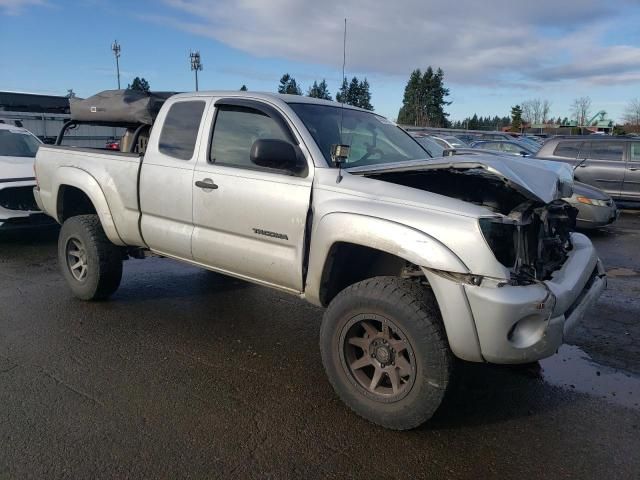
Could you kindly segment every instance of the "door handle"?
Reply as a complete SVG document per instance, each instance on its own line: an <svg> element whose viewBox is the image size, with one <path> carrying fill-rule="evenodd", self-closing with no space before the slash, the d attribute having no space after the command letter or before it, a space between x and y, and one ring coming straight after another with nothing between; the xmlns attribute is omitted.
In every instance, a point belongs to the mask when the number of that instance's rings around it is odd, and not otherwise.
<svg viewBox="0 0 640 480"><path fill-rule="evenodd" d="M640 167L632 167L634 168L629 168L630 171L636 171L640 170Z"/></svg>
<svg viewBox="0 0 640 480"><path fill-rule="evenodd" d="M218 185L217 185L209 178L205 178L204 180L195 182L195 186L206 190L218 189Z"/></svg>

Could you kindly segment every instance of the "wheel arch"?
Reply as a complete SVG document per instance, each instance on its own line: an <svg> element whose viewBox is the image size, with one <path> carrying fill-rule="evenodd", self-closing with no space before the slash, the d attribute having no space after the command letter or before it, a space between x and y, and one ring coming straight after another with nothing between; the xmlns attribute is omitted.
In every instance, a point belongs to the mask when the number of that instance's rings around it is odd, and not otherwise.
<svg viewBox="0 0 640 480"><path fill-rule="evenodd" d="M106 235L111 242L121 246L126 245L120 237L104 194L97 180L86 171L71 167L62 167L55 173L58 187L55 193L56 205L56 218L59 223L63 223L66 219L76 215L93 213L97 214Z"/></svg>
<svg viewBox="0 0 640 480"><path fill-rule="evenodd" d="M395 222L365 215L346 213L332 213L323 217L313 229L305 294L306 299L318 305L326 306L337 291L327 281L335 281L340 278L334 274L336 261L344 258L344 250L361 254L369 252L373 263L366 268L373 268L375 275L365 276L352 274L360 277L356 281L379 275L396 275L407 265L463 273L468 273L467 267L458 256L436 239L411 227Z"/></svg>

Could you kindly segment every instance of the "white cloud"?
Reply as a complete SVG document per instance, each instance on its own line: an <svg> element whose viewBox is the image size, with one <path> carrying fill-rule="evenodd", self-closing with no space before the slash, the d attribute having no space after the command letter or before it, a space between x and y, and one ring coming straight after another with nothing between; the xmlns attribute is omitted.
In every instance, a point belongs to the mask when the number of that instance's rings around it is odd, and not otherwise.
<svg viewBox="0 0 640 480"><path fill-rule="evenodd" d="M633 0L621 0L614 5L596 0L540 0L529 2L461 0L449 3L438 0L323 0L219 0L213 3L209 0L164 0L175 15L153 19L202 36L209 37L245 52L262 57L277 57L326 65L338 71L342 61L342 40L343 18L348 17L347 50L347 70L405 76L414 68L430 65L442 67L449 81L461 84L483 85L572 80L576 79L598 83L606 70L610 82L623 81L640 74L640 48L633 46L597 47L604 24L631 7Z"/></svg>
<svg viewBox="0 0 640 480"><path fill-rule="evenodd" d="M22 13L26 7L35 6L42 6L48 3L44 0L0 0L0 13L11 15L18 15Z"/></svg>

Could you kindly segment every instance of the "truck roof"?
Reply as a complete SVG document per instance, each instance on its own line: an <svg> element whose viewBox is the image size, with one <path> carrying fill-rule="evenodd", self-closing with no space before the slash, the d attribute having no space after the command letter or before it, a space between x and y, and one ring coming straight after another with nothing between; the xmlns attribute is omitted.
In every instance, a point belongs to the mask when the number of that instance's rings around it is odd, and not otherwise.
<svg viewBox="0 0 640 480"><path fill-rule="evenodd" d="M267 100L278 103L281 102L285 104L300 103L323 105L335 107L341 107L343 103L299 95L283 94L268 92L240 91L204 91L181 93L170 98L176 98L200 96L205 97L240 97ZM343 104L345 108L376 114L373 112L349 105Z"/></svg>

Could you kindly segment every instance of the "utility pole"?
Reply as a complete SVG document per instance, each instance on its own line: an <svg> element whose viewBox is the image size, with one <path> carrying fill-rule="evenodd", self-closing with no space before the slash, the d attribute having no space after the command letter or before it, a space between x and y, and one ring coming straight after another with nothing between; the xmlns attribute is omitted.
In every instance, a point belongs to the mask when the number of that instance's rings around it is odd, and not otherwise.
<svg viewBox="0 0 640 480"><path fill-rule="evenodd" d="M197 92L199 88L198 83L198 71L201 71L203 68L199 51L191 52L190 50L189 56L190 58L191 70L195 72L195 89Z"/></svg>
<svg viewBox="0 0 640 480"><path fill-rule="evenodd" d="M114 54L116 60L117 76L117 81L118 89L122 88L121 87L120 82L119 61L120 53L121 51L122 50L116 39L112 45L111 48Z"/></svg>

